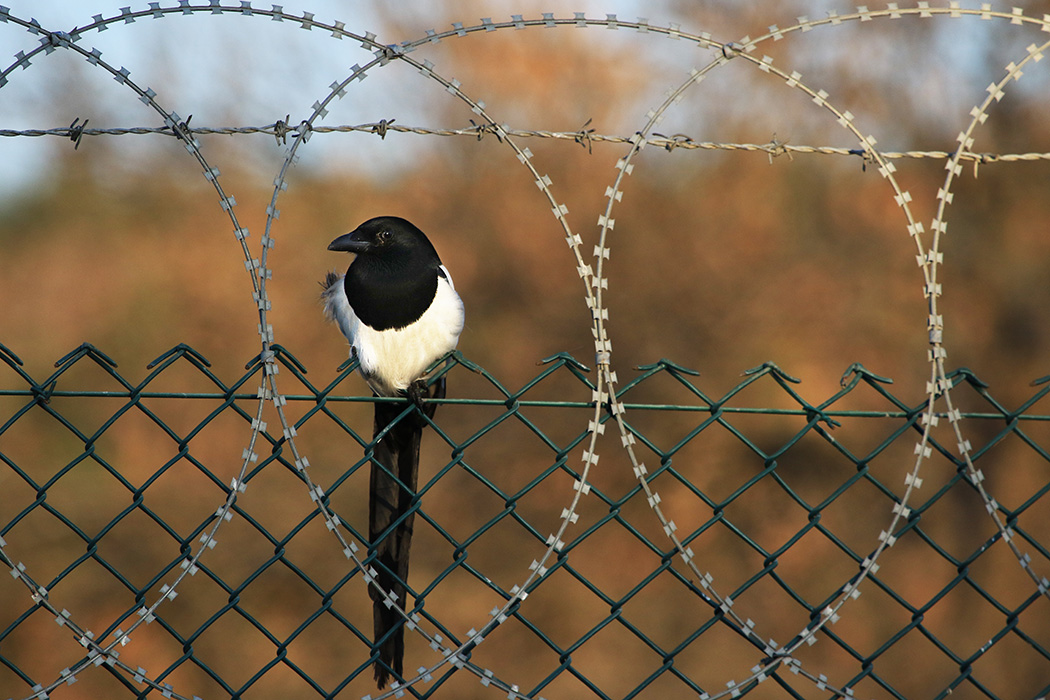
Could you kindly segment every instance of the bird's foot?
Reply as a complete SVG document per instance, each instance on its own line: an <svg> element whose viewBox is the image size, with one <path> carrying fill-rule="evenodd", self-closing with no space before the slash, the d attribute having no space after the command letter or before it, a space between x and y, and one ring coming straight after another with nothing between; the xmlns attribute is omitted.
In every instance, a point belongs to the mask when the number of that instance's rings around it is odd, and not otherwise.
<svg viewBox="0 0 1050 700"><path fill-rule="evenodd" d="M422 411L424 407L423 398L427 397L428 391L427 382L423 379L417 379L408 386L407 393L408 397L415 406Z"/></svg>

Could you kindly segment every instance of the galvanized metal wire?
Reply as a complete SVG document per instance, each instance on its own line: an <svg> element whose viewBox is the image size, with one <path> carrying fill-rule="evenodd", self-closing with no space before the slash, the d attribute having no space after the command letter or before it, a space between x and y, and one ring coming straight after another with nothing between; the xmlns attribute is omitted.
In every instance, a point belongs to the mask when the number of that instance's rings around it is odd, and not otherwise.
<svg viewBox="0 0 1050 700"><path fill-rule="evenodd" d="M319 697L335 697L350 681L369 674L368 634L331 602L346 588L361 596L376 579L366 539L334 505L331 495L368 460L364 457L326 491L296 438L306 427L329 421L367 455L372 441L342 420L333 405L377 399L336 395L335 388L356 366L348 362L328 386L314 386L271 322L273 227L292 163L315 134L358 132L493 138L512 150L556 218L582 283L594 340L593 370L566 353L549 358L537 377L514 391L458 353L448 372L472 372L485 377L499 398L446 399L444 403L490 407L498 414L464 441L431 424L452 455L425 490L460 469L505 506L464 540L453 525L430 516L421 497L416 512L454 551L453 561L410 600L386 600L434 652L419 670L377 697L436 696L456 673L472 674L486 688L510 698L539 697L562 677L571 677L596 698L614 695L572 660L575 654L608 627L621 627L655 656L652 672L621 696L638 697L671 678L676 689L704 698L735 697L774 685L793 697L848 697L871 682L889 697L901 697L888 670L894 647L913 631L926 637L954 669L939 698L962 689L993 698L982 659L1004 639L1020 639L1050 672L1050 651L1043 636L1020 620L1050 597L1047 535L1024 527L1050 487L1045 475L1029 498L1012 508L1002 505L977 464L994 444L1020 443L1045 470L1050 454L1028 429L1050 419L1033 408L1050 389L1044 377L1021 408L1008 410L968 370L948 370L942 303L946 221L961 165L1050 159L1047 153L990 153L973 150L991 108L1050 49L1050 41L1030 44L989 87L958 135L956 151L885 152L828 93L758 51L766 44L841 23L972 16L1050 33L1050 17L949 3L828 14L732 42L638 19L543 16L463 25L391 46L339 23L240 2L178 0L104 17L69 32L49 30L0 6L0 19L40 38L36 49L20 52L0 74L0 89L19 71L57 51L72 52L108 74L157 115L162 125L100 130L75 121L65 129L0 129L11 138L58 136L79 143L85 136L162 134L178 138L201 168L228 217L244 259L259 331L259 352L239 378L225 383L194 348L181 344L150 363L145 380L128 379L100 348L85 344L59 360L49 377L31 377L13 348L0 347L11 414L0 415L0 438L39 414L78 445L78 454L45 480L0 450L1 467L37 496L0 517L0 558L26 591L0 636L0 662L24 683L11 697L49 697L88 673L113 673L131 693L189 697L164 679L184 665L204 672L230 697L240 697L278 668L289 669ZM613 244L614 217L639 153L647 147L861 157L883 177L916 253L917 289L928 305L929 374L923 402L909 405L889 391L888 381L855 364L845 372L841 391L814 406L793 389L795 380L771 362L748 371L741 383L720 397L708 396L686 368L661 360L625 384L617 376L608 317L606 262ZM479 34L566 26L625 30L696 43L713 57L705 66L692 69L631 135L515 129L499 122L483 102L421 55L429 45ZM84 43L92 33L136 22L189 14L226 14L286 23L292 28L359 42L372 58L332 84L300 122L287 117L262 126L193 127L153 91ZM775 77L806 96L857 141L856 147L713 143L654 131L688 92L732 61ZM411 127L392 119L362 125L324 126L330 107L359 81L393 63L409 65L469 107L480 123L447 129ZM568 211L524 141L533 138L624 149L597 220L599 241L590 255L567 218ZM288 147L266 210L266 228L255 246L199 135L269 133ZM94 463L125 488L133 500L97 533L89 533L48 500L48 491L83 463ZM713 431L728 431L763 467L726 497L705 490L673 461L677 452ZM140 487L95 447L106 432L128 414L141 414L168 437L177 454ZM231 611L256 629L272 646L274 655L240 682L225 678L195 652L194 641ZM470 460L472 445L499 435L507 424L522 425L550 454L534 480L516 492L501 486ZM574 562L573 551L611 531L650 552L660 562L624 595L604 589ZM984 646L964 657L924 621L932 605L957 589L970 589L1000 614L1000 626ZM150 507L146 497L169 467L186 459L221 493L212 510L186 533ZM558 576L569 577L609 611L568 644L532 622L529 598L551 588ZM239 600L255 579L277 564L290 570L306 587L309 613L287 636L272 631ZM166 533L159 566L145 586L135 584L97 551L109 532L132 514L144 514ZM916 538L958 574L928 602L918 606L881 577L880 569L902 538ZM668 647L624 609L666 576L690 594L700 623L687 639ZM85 567L98 565L134 594L135 604L117 612L97 634L55 595ZM812 531L831 544L852 566L831 594L815 600L777 570L779 560ZM254 480L279 467L294 474L310 513L286 535L273 531L241 501ZM727 514L765 484L774 484L807 521L775 549L759 542ZM510 627L550 650L557 662L530 689L476 660L487 639ZM40 574L21 562L17 532L42 511L76 535L88 549L57 574ZM361 655L342 664L335 683L316 679L289 655L289 645L321 617L361 647ZM954 487L975 495L992 532L966 557L950 552L927 527ZM778 472L778 460L812 439L852 467L852 474L817 503ZM468 560L472 545L506 522L538 548L511 586L496 581ZM449 630L428 599L443 582L465 572L497 601L468 632ZM4 645L44 612L66 633L76 660L33 672ZM853 489L872 488L884 508L878 535L859 547L821 521L825 510ZM214 564L222 533L239 519L273 546L273 556L243 581L225 580ZM683 660L692 645L726 632L741 641L754 665L714 687ZM857 615L857 598L869 590L909 620L872 652L860 649L836 624ZM286 549L315 520L323 523L345 563L336 584L325 586L293 562ZM897 179L894 159L933 158L946 161L930 231L913 215L912 196ZM195 454L197 434L232 414L246 436L234 476L227 480ZM725 528L740 549L764 563L740 584L723 584L698 545L711 530ZM1001 541L1028 582L1020 601L1000 599L970 569ZM771 624L738 603L763 586L774 586L805 621L781 644L765 632ZM182 629L164 619L177 595L192 597L202 572L229 600L195 629ZM146 670L121 659L133 638L158 623L183 652L171 668ZM734 423L741 414L791 416L798 431L772 451ZM631 471L632 486L623 494L595 485L607 429ZM651 439L635 416L661 412L689 415L695 422L680 442L666 447ZM214 407L186 434L168 425L155 406L163 400L205 401ZM831 679L804 654L818 639L854 660L855 675ZM830 430L845 419L889 421L876 446L860 449ZM571 487L545 520L524 516L517 503L565 478ZM540 408L567 412L581 423L575 436L563 444L548 436L531 415ZM630 391L659 379L671 379L687 392L689 403L631 402ZM166 392L150 388L172 368L189 366L214 388L204 392ZM901 483L888 483L870 462L909 439L915 444ZM116 401L117 409L90 431L57 404L102 399ZM736 406L734 400L756 381L777 386L790 409ZM552 374L572 380L587 397L557 401L530 399L530 391ZM115 388L100 391L68 386L68 377L87 363L97 367ZM668 489L683 490L705 506L701 523L674 510ZM884 411L854 411L836 406L860 388L884 400ZM921 488L933 463L947 464L952 475L931 494ZM956 406L959 386L975 393L986 408L966 413ZM643 528L628 510L641 501L659 536ZM994 438L975 446L970 423L995 426ZM581 512L593 500L606 515L581 524Z"/></svg>

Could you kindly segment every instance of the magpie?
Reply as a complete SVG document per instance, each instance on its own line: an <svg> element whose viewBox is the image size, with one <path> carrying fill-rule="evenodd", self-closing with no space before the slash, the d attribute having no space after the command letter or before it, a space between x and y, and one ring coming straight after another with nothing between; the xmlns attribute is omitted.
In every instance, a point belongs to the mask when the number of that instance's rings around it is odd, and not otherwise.
<svg viewBox="0 0 1050 700"><path fill-rule="evenodd" d="M369 540L376 557L378 587L394 594L401 607L408 609L405 600L414 513L408 512L416 493L421 434L428 418L433 418L436 405L424 400L445 397L446 385L444 374L433 380L439 360L456 348L464 323L464 306L433 245L422 231L404 218L385 216L371 219L329 243L328 249L356 254L344 276L330 271L322 284L325 317L336 323L359 361L359 370L377 397L408 397L417 408L394 424L405 408L401 402L375 402L373 437L388 431L373 447L369 499ZM392 673L402 676L404 647L403 617L385 604L383 591L371 585L368 592L373 601L374 645L380 651L373 672L379 688L384 689Z"/></svg>

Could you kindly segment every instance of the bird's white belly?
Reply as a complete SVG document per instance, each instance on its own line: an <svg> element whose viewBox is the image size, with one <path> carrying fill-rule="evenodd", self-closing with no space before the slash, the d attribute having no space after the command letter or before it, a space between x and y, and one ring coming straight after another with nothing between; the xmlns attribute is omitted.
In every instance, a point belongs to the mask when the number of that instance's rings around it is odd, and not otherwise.
<svg viewBox="0 0 1050 700"><path fill-rule="evenodd" d="M464 312L462 302L456 293L442 280L439 284L435 298L429 309L415 322L403 328L377 331L358 321L353 331L353 344L359 358L361 372L375 391L382 396L391 396L405 390L429 368L432 363L455 348L464 322Z"/></svg>

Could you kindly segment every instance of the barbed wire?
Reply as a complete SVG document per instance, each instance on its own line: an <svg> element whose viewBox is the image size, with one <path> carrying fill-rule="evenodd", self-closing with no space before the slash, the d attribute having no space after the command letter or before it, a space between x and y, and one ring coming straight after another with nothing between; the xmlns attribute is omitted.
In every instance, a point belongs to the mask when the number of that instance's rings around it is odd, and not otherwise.
<svg viewBox="0 0 1050 700"><path fill-rule="evenodd" d="M805 154L851 156L871 160L863 149L793 144L773 138L765 144L702 141L681 133L670 136L655 134L647 140L649 145L671 151L679 149L690 150L754 151L763 152L774 158L784 155ZM394 124L394 119L355 125L319 125L310 127L310 132L322 134L358 132L376 134L383 138L390 132L431 136L467 136L480 139L490 132L488 125L477 125L467 128L435 128ZM879 156L887 160L912 159L927 159L946 160L955 158L978 165L984 164L1050 160L1050 152L1007 153L933 150L880 151ZM177 137L170 127L132 127L88 128L71 126L66 128L38 129L0 129L0 137L30 137L55 136L71 140L78 146L83 136L160 135ZM629 144L634 136L617 135L596 133L592 128L576 131L559 131L514 129L504 124L503 132L511 137L548 139L572 141L586 147L592 143ZM274 136L279 143L298 135L297 127L284 120L279 120L271 124L256 126L195 126L188 131L195 135L231 135L264 134Z"/></svg>
<svg viewBox="0 0 1050 700"><path fill-rule="evenodd" d="M157 599L114 622L111 642L103 644L69 613L51 603L48 590L34 581L26 567L7 555L9 545L0 539L0 556L30 593L34 605L48 609L88 653L85 658L60 672L50 683L34 685L32 697L43 697L94 665L118 668L166 696L183 698L174 689L119 661L119 651L138 627L155 621L157 608L174 598L216 543L220 528L234 517L237 500L259 460L257 443L268 434L263 407L274 408L291 464L352 569L367 586L378 587L376 573L339 516L334 511L295 440L299 426L283 410L289 398L278 389L279 369L289 366L270 322L270 255L276 240L271 226L279 214L277 204L299 150L317 133L368 132L384 138L390 132L438 136L493 137L509 148L536 183L561 228L583 285L595 347L595 375L587 425L575 446L582 446L581 462L555 530L544 539L545 549L481 624L458 641L444 638L438 620L386 591L386 603L439 654L438 660L378 697L399 696L417 684L429 682L446 665L468 672L512 698L533 697L471 659L471 654L492 632L517 615L529 594L547 581L566 556L567 533L578 520L581 502L591 494L591 472L598 463L598 441L609 422L615 426L638 487L689 578L698 600L763 655L747 676L727 681L725 690L711 694L689 683L702 698L735 697L770 679L782 667L835 697L850 697L858 679L835 686L822 674L805 670L795 652L826 634L878 570L880 557L913 527L913 502L922 483L922 467L940 448L932 429L946 418L955 437L961 474L982 499L990 519L1041 597L1050 597L1050 583L1034 571L1031 557L1019 549L1015 527L985 485L950 392L959 382L945 367L944 320L939 307L947 209L961 164L1050 160L1050 153L987 154L972 150L976 133L1013 82L1050 47L1050 42L1028 45L970 113L972 119L959 134L957 151L877 151L875 137L861 132L853 115L833 102L826 91L809 86L797 71L781 70L769 56L755 56L757 47L825 25L897 19L972 16L1050 31L1050 15L1029 18L1022 9L963 8L957 1L937 8L924 1L903 9L898 3L815 19L803 17L784 29L773 25L760 37L721 42L706 33L691 33L674 24L663 27L642 20L626 22L611 14L600 20L578 12L560 19L550 12L535 20L514 14L509 22L454 23L451 29L393 45L380 44L372 32L354 33L341 22L321 22L312 13L287 13L278 4L262 10L246 0L225 5L219 0L199 4L178 0L178 5L150 1L148 10L123 9L111 18L96 15L92 23L69 32L51 31L0 6L0 21L16 24L41 38L38 48L16 54L14 63L0 73L0 88L12 73L57 50L70 50L110 75L162 118L164 126L90 130L77 119L66 129L0 130L7 137L59 136L80 145L84 136L162 134L176 137L203 169L234 229L250 279L260 339L255 411L242 413L252 430L239 467L195 551L188 547L175 579L163 585ZM735 609L733 596L717 589L713 574L699 568L689 537L683 537L656 490L653 477L640 456L612 361L605 274L615 224L614 209L620 203L637 154L646 147L765 152L771 158L796 154L859 156L885 179L914 246L927 304L930 372L924 404L908 414L920 436L902 494L895 498L888 523L867 555L857 557L857 570L795 636L782 646L760 632L761 625ZM356 65L315 104L307 118L292 126L290 116L263 127L196 127L162 104L157 92L135 82L126 68L108 64L98 50L79 46L85 34L145 19L197 13L259 16L356 40L374 57L363 65ZM441 74L429 60L416 61L410 53L442 41L483 33L564 26L628 29L658 37L690 41L714 53L708 65L691 71L663 102L648 112L643 127L630 136L601 135L586 124L575 133L513 129L492 117L484 102L468 94L459 81ZM653 130L686 93L732 60L778 78L791 90L801 91L859 143L856 149L792 145L773 138L766 144L713 143L682 134L664 135ZM408 64L469 107L482 121L465 129L430 129L396 124L394 119L360 125L326 126L319 123L353 83L394 62ZM589 149L596 143L627 146L598 218L599 237L592 256L585 255L582 238L567 221L568 209L554 193L552 179L540 170L530 150L516 141L533 138L571 141ZM269 133L289 149L274 182L258 254L248 244L249 233L235 215L236 200L222 188L218 171L206 158L198 135ZM947 176L937 195L937 214L928 233L912 214L912 195L898 183L892 159L929 158L946 160ZM741 387L766 376L784 390L809 418L805 432L820 432L830 415L806 402L789 386L796 381L771 363L752 370ZM87 346L59 361L62 370L87 357L116 377L111 360ZM6 352L7 365L33 386L34 401L54 389L54 378L39 384L21 370L17 356ZM155 360L153 377L189 352L186 348ZM681 378L681 371L665 364L660 369Z"/></svg>

